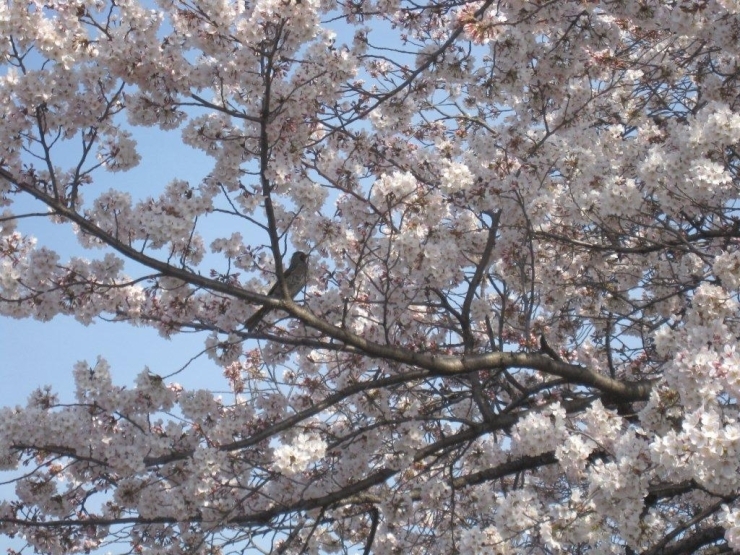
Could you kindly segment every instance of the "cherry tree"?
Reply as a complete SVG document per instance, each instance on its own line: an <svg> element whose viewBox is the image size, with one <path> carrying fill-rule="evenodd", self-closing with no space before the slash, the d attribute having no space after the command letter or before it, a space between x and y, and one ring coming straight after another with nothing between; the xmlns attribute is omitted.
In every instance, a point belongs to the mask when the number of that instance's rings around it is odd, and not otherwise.
<svg viewBox="0 0 740 555"><path fill-rule="evenodd" d="M738 353L740 273L740 5L734 0L488 0L481 1L321 0L28 0L0 3L0 312L4 317L46 320L68 314L86 325L100 319L154 328L163 336L197 331L214 372L227 376L233 395L191 389L144 371L126 388L103 357L76 364L74 400L40 388L25 405L0 412L0 465L16 489L0 503L0 534L20 538L39 553L63 554L111 549L133 553L716 553L740 550L740 357ZM136 141L150 127L210 158L203 176L172 174L170 181L111 186L115 172L127 172L149 155ZM73 229L86 258L55 251L27 231L33 216ZM288 277L291 257L308 263L302 282ZM45 205L45 213L27 213L30 200Z"/></svg>

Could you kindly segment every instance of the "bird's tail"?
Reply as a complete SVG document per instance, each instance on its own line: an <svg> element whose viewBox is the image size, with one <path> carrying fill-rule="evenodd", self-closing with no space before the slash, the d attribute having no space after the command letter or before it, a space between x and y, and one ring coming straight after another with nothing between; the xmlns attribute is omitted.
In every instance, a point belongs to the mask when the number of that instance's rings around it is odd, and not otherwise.
<svg viewBox="0 0 740 555"><path fill-rule="evenodd" d="M266 315L270 312L271 308L264 306L259 309L245 322L245 326L249 332L252 332L260 323Z"/></svg>

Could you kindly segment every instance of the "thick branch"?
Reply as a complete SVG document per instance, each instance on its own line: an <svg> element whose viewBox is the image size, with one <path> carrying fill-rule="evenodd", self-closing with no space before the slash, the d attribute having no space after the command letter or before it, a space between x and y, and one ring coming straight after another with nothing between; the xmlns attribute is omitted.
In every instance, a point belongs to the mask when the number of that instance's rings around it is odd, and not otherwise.
<svg viewBox="0 0 740 555"><path fill-rule="evenodd" d="M575 384L593 387L621 401L643 401L648 399L653 381L623 382L607 377L582 367L554 360L541 354L531 353L492 353L459 357L446 355L442 356L414 352L403 348L375 343L331 324L290 300L283 300L253 293L170 265L147 255L122 242L44 192L30 184L16 179L7 171L0 167L0 175L47 205L60 215L68 219L128 258L167 275L195 285L249 302L255 302L283 310L331 338L356 348L368 356L390 360L427 370L429 376L447 376L504 367L511 368L528 368L564 378Z"/></svg>

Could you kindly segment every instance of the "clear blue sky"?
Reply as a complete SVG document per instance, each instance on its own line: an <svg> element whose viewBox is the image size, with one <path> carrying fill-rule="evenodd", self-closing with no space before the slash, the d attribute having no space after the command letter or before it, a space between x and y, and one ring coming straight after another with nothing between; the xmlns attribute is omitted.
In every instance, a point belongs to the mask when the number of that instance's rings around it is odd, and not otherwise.
<svg viewBox="0 0 740 555"><path fill-rule="evenodd" d="M18 320L0 316L0 406L12 406L25 403L28 396L36 387L48 384L61 394L61 401L71 400L72 388L71 369L78 360L85 360L94 364L99 354L109 361L115 384L131 385L135 376L146 366L154 373L167 375L182 367L203 349L204 334L179 334L169 340L162 338L154 329L119 323L98 322L86 327L70 317L58 316L48 323L27 319ZM97 171L95 185L87 189L88 200L111 187L126 189L135 197L157 196L165 184L174 178L185 179L196 185L210 170L213 162L203 154L181 144L178 131L164 132L154 129L135 129L143 162L131 172L115 174ZM51 224L43 218L27 218L19 221L18 229L38 237L38 244L57 249L63 262L71 255L94 259L102 257L105 251L97 249L87 251L79 247L70 225ZM221 370L203 355L173 380L186 386L222 390L226 387ZM40 204L23 204L25 210L44 211ZM56 164L75 164L75 159L65 160L58 158Z"/></svg>

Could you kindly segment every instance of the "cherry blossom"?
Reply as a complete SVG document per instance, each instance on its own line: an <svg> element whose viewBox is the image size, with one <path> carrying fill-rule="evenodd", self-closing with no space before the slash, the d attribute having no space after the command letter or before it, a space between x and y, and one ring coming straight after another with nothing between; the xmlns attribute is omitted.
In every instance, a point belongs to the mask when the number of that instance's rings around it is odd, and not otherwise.
<svg viewBox="0 0 740 555"><path fill-rule="evenodd" d="M739 77L740 4L729 0L681 0L452 2L261 0L30 2L0 4L0 316L40 320L67 314L86 326L101 320L152 328L165 338L184 332L200 338L193 352L226 378L233 391L190 390L169 377L136 368L133 385L124 386L127 369L111 367L104 355L72 367L73 399L41 386L22 406L0 408L0 468L14 488L0 503L0 534L19 538L38 553L118 552L210 554L232 552L316 553L710 553L740 549L740 358ZM146 145L156 129L159 153L170 148L207 159L200 176L165 167L166 178L141 179L139 168L159 155ZM59 252L34 234L38 218L73 230L81 252ZM295 251L308 254L308 284L295 298L277 288ZM264 305L272 310L251 330L244 324Z"/></svg>

